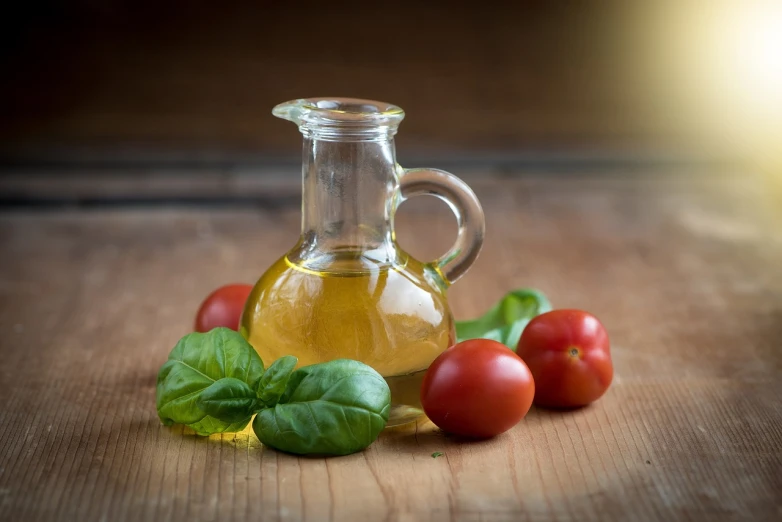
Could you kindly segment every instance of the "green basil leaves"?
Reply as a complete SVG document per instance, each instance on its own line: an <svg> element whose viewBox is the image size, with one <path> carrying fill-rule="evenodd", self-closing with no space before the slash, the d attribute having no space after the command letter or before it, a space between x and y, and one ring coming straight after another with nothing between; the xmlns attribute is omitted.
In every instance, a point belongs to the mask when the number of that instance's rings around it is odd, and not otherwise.
<svg viewBox="0 0 782 522"><path fill-rule="evenodd" d="M518 289L508 293L484 315L474 320L455 322L458 343L468 339L482 338L494 340L504 344L515 351L522 332L528 323L535 317L552 309L551 305L545 295L535 289Z"/></svg>
<svg viewBox="0 0 782 522"><path fill-rule="evenodd" d="M239 333L225 328L218 328L204 334L196 333L187 335L178 343L161 369L158 377L157 392L157 411L164 424L185 424L201 435L242 430L256 413L253 429L261 442L270 447L297 454L345 455L364 449L374 441L387 423L390 407L390 389L380 374L365 364L350 360L337 360L296 369L297 357L286 356L276 360L264 373L263 364L255 351Z"/></svg>
<svg viewBox="0 0 782 522"><path fill-rule="evenodd" d="M259 402L255 392L246 382L233 378L224 378L215 382L202 392L197 402L197 406L211 417L227 422L240 422L251 417L258 409Z"/></svg>
<svg viewBox="0 0 782 522"><path fill-rule="evenodd" d="M356 452L366 447L374 441L387 423L390 409L390 390L384 379L375 370L357 361L343 359L305 367L293 372L283 395L274 407L261 410L253 422L253 429L262 443L291 453L344 455Z"/></svg>
<svg viewBox="0 0 782 522"><path fill-rule="evenodd" d="M292 356L285 356L278 359L272 363L261 379L257 393L259 399L267 406L274 406L285 391L287 384L298 361L296 357Z"/></svg>
<svg viewBox="0 0 782 522"><path fill-rule="evenodd" d="M240 419L235 417L219 419L208 414L197 405L202 393L220 379L227 377L240 380L255 390L264 372L263 363L253 348L236 332L227 328L217 328L205 333L191 333L182 338L170 353L168 361L162 366L157 378L157 412L163 424L184 424L200 435L209 435L214 433L242 431L252 417L250 413Z"/></svg>

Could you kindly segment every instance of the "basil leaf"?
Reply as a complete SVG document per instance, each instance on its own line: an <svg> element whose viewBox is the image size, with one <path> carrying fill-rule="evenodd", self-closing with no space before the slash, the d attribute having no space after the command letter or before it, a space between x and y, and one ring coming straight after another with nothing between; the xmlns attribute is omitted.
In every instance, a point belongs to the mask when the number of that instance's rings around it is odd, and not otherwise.
<svg viewBox="0 0 782 522"><path fill-rule="evenodd" d="M494 340L503 343L515 352L519 340L524 329L531 319L552 309L551 304L543 293L533 289L519 289L510 292L481 317L470 321L459 321L455 323L458 342L470 339L481 338Z"/></svg>
<svg viewBox="0 0 782 522"><path fill-rule="evenodd" d="M196 404L202 411L220 421L234 423L248 420L259 408L258 400L255 392L248 384L241 380L233 378L221 378L202 391Z"/></svg>
<svg viewBox="0 0 782 522"><path fill-rule="evenodd" d="M239 422L225 422L212 417L198 407L198 400L202 392L216 381L226 377L236 378L248 384L255 391L263 374L263 364L257 353L239 333L227 328L216 328L206 333L191 333L182 338L173 349L167 362L162 366L158 375L156 395L157 411L162 422L167 425L176 423L186 425L200 435L208 435L216 433L241 431L248 423L249 417Z"/></svg>
<svg viewBox="0 0 782 522"><path fill-rule="evenodd" d="M300 368L293 372L284 392L275 407L261 410L256 416L252 426L259 440L264 444L282 451L297 454L344 455L363 450L374 441L387 423L390 409L390 390L384 379L372 368L357 361L342 359Z"/></svg>
<svg viewBox="0 0 782 522"><path fill-rule="evenodd" d="M257 395L264 405L268 407L275 405L283 393L294 369L298 361L297 357L293 356L283 356L272 363L266 371L260 381Z"/></svg>

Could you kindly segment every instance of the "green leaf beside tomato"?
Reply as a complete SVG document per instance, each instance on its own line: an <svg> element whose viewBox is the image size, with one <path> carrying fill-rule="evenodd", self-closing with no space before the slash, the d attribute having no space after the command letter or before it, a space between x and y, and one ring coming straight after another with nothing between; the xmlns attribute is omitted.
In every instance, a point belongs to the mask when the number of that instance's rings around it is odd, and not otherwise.
<svg viewBox="0 0 782 522"><path fill-rule="evenodd" d="M456 322L457 342L472 339L482 338L497 341L515 351L520 337L527 324L535 317L552 309L551 304L543 293L534 289L518 289L508 293L484 315L476 319Z"/></svg>

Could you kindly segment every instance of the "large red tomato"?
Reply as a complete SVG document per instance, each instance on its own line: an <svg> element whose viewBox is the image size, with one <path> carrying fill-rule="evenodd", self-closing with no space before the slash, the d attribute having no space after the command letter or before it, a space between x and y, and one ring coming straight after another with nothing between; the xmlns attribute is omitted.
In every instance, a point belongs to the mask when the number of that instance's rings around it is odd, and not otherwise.
<svg viewBox="0 0 782 522"><path fill-rule="evenodd" d="M253 287L245 284L229 284L214 290L202 303L196 315L195 328L196 332L207 332L217 327L225 327L238 330L242 312L248 297Z"/></svg>
<svg viewBox="0 0 782 522"><path fill-rule="evenodd" d="M570 408L584 406L600 398L608 388L612 380L613 369L609 348L609 340L606 330L596 317L584 311L563 309L547 312L536 317L525 327L518 344L517 353L527 364L535 380L535 404L546 407L559 408Z"/></svg>
<svg viewBox="0 0 782 522"><path fill-rule="evenodd" d="M421 401L426 415L439 427L447 432L470 437L484 438L503 433L515 425L524 417L531 407L535 387L529 370L523 361L503 344L495 341L483 339L474 339L461 342L441 354L430 366L424 377L421 389Z"/></svg>

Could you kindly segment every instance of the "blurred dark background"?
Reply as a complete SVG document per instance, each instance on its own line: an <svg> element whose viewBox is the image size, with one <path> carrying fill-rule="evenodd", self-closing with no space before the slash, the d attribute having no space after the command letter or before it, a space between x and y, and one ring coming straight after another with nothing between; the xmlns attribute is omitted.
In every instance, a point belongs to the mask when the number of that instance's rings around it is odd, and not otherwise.
<svg viewBox="0 0 782 522"><path fill-rule="evenodd" d="M60 176L87 166L136 164L219 165L234 163L296 162L300 141L291 124L271 117L271 108L281 101L308 96L349 96L383 100L402 106L408 114L397 140L401 160L456 161L544 165L549 163L585 166L599 162L628 167L662 160L715 164L772 164L778 147L769 145L778 123L768 95L757 112L770 119L760 124L742 88L744 73L718 45L730 37L729 26L737 11L752 2L541 1L445 3L364 3L203 1L49 0L17 4L3 17L0 98L0 166L5 174L29 175L42 166Z"/></svg>

